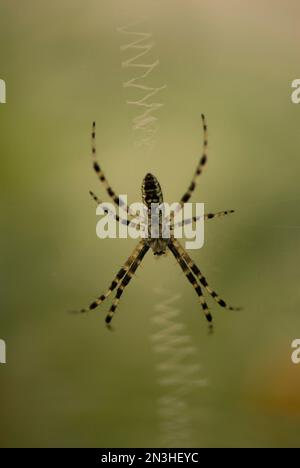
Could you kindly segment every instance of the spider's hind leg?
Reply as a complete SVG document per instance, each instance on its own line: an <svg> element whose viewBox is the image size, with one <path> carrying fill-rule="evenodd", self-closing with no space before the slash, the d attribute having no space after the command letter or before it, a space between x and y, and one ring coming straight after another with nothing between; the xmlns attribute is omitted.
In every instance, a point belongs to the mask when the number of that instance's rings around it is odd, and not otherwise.
<svg viewBox="0 0 300 468"><path fill-rule="evenodd" d="M213 290L211 289L206 280L197 266L190 257L186 251L176 239L174 239L174 244L178 251L180 255L185 261L194 275L198 278L200 282L205 288L213 299L217 302L220 306L229 310L241 310L241 307L234 307L227 305L225 301Z"/></svg>
<svg viewBox="0 0 300 468"><path fill-rule="evenodd" d="M106 317L105 322L109 325L112 319L117 308L118 304L126 286L128 285L134 275L135 272L141 263L145 255L149 249L149 245L144 243L142 248L140 249L138 254L125 275L122 280L116 292L116 296Z"/></svg>
<svg viewBox="0 0 300 468"><path fill-rule="evenodd" d="M199 297L202 308L206 318L208 322L212 323L212 316L209 311L208 306L203 295L201 287L198 283L193 273L190 269L188 265L182 255L181 255L174 242L172 238L168 245L170 249L180 266L185 275L194 288L196 292Z"/></svg>
<svg viewBox="0 0 300 468"><path fill-rule="evenodd" d="M135 248L134 250L123 266L118 272L107 291L96 299L86 308L80 310L79 313L85 313L98 307L111 293L120 283L122 279L126 276L131 266L135 262L143 248L144 242L142 239Z"/></svg>

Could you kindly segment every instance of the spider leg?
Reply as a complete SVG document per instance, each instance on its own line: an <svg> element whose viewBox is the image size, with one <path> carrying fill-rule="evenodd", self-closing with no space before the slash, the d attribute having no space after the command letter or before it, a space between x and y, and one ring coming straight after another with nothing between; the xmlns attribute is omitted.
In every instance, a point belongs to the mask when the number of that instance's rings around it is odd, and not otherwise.
<svg viewBox="0 0 300 468"><path fill-rule="evenodd" d="M235 212L235 210L226 210L224 211L223 211L215 213L208 213L204 215L204 219L206 220L215 218L219 218L225 216L226 216ZM194 220L196 220L195 217Z"/></svg>
<svg viewBox="0 0 300 468"><path fill-rule="evenodd" d="M110 324L116 310L121 297L125 288L129 283L133 276L135 272L141 263L145 255L149 249L149 245L144 243L142 248L140 249L138 254L125 275L122 280L116 292L115 298L107 315L105 320L107 324Z"/></svg>
<svg viewBox="0 0 300 468"><path fill-rule="evenodd" d="M204 214L203 218L205 221L211 219L215 218L219 218L233 213L236 211L232 210L226 210L224 211L223 211L215 213L210 213ZM175 224L174 223L174 228L176 227L180 227L185 225L190 224L199 220L203 217L201 216L197 216L199 217L195 217L183 220Z"/></svg>
<svg viewBox="0 0 300 468"><path fill-rule="evenodd" d="M203 146L202 153L195 171L194 175L190 184L187 190L183 195L180 200L177 209L171 213L170 219L171 227L174 219L175 212L178 213L182 209L184 205L190 198L196 187L196 183L198 178L201 174L204 167L207 161L207 152L208 140L207 127L206 120L204 114L201 114L203 130Z"/></svg>
<svg viewBox="0 0 300 468"><path fill-rule="evenodd" d="M120 217L119 215L115 213L107 207L105 206L104 205L103 209L106 214L109 214L114 217L114 219L122 224L136 228L138 230L140 230L141 226L140 225L135 223L129 219L125 219ZM103 203L102 202L92 191L89 191L89 192L91 196L96 202L98 205ZM140 218L141 220L143 219L141 218Z"/></svg>
<svg viewBox="0 0 300 468"><path fill-rule="evenodd" d="M197 266L190 257L184 248L183 248L176 238L173 242L180 255L186 262L190 269L199 280L200 282L206 289L210 295L220 306L229 310L241 310L241 307L236 307L228 306L224 300L213 290L209 286L205 278Z"/></svg>
<svg viewBox="0 0 300 468"><path fill-rule="evenodd" d="M135 248L134 250L123 266L118 272L107 291L91 303L88 308L81 309L79 312L84 313L96 308L98 306L103 302L120 283L122 279L126 276L131 266L136 260L140 253L143 249L144 245L144 241L142 239Z"/></svg>
<svg viewBox="0 0 300 468"><path fill-rule="evenodd" d="M212 316L208 310L208 306L203 295L201 288L196 279L194 275L191 271L183 256L181 254L177 248L172 238L168 245L168 246L171 251L179 264L182 270L190 283L191 283L200 299L201 305L206 318L208 322L212 322Z"/></svg>
<svg viewBox="0 0 300 468"><path fill-rule="evenodd" d="M188 189L181 198L180 203L181 207L183 207L183 204L187 202L190 198L194 190L195 190L197 178L201 175L203 168L205 165L207 161L207 149L208 143L207 126L204 114L202 114L203 134L204 132L203 147L202 154L199 161L197 166L193 177Z"/></svg>
<svg viewBox="0 0 300 468"><path fill-rule="evenodd" d="M116 205L129 213L129 208L123 200L119 197L116 194L108 182L96 158L96 124L94 121L92 127L92 133L91 135L92 145L93 167L99 179L103 184L108 194L112 199Z"/></svg>

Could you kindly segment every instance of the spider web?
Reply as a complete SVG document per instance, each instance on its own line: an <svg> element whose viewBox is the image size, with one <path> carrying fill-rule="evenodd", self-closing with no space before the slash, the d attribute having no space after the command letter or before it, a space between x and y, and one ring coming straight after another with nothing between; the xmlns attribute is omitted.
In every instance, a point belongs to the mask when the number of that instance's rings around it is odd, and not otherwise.
<svg viewBox="0 0 300 468"><path fill-rule="evenodd" d="M193 421L189 404L189 396L194 389L206 387L208 383L206 378L201 377L202 368L197 358L197 350L192 341L191 337L186 330L186 326L180 321L181 310L174 305L181 298L180 294L172 295L170 291L162 289L156 289L155 294L163 298L155 305L155 315L153 319L153 324L156 329L150 337L154 352L161 356L161 362L157 362L158 383L163 390L163 394L158 398L157 409L160 422L160 432L162 447L176 447L193 446Z"/></svg>
<svg viewBox="0 0 300 468"><path fill-rule="evenodd" d="M160 443L161 447L173 447L192 446L193 432L193 421L189 401L189 397L194 390L208 385L207 379L201 377L201 366L197 357L198 353L186 328L180 319L181 311L175 304L181 297L163 289L155 289L155 294L160 298L154 308L153 324L154 330L150 336L153 351L160 359L156 365L158 376L157 382L161 390L161 394L157 401L157 414L159 423ZM124 43L120 48L122 54L127 55L122 61L122 68L133 75L122 82L124 89L129 90L132 96L126 100L127 104L138 112L132 119L132 128L134 132L136 145L152 151L155 144L155 140L158 129L158 112L164 105L159 99L166 85L154 86L155 74L160 62L152 55L155 45L152 32L145 31L147 18L142 18L136 21L117 28L124 39Z"/></svg>
<svg viewBox="0 0 300 468"><path fill-rule="evenodd" d="M154 77L155 71L159 65L159 60L151 58L151 52L155 45L152 32L141 31L140 26L146 21L146 17L116 29L126 39L126 43L120 46L121 52L127 56L122 62L122 68L132 70L133 76L123 82L123 87L131 91L132 97L126 101L127 105L134 107L139 113L133 117L132 124L133 131L139 132L135 141L136 145L152 149L155 143L155 135L158 129L156 112L164 105L155 98L162 90L166 88L166 85L157 86L148 83L150 77L154 83Z"/></svg>

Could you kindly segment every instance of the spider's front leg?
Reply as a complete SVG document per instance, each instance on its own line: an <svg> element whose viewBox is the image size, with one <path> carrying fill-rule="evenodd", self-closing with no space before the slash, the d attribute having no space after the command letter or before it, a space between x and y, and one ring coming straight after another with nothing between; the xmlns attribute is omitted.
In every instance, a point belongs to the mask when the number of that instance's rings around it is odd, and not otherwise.
<svg viewBox="0 0 300 468"><path fill-rule="evenodd" d="M203 142L203 147L202 154L199 161L195 171L194 175L190 184L187 191L184 193L179 202L181 207L190 199L192 194L195 190L198 177L202 174L203 167L204 167L207 161L207 150L208 142L207 127L206 120L204 114L202 114L203 136L204 137Z"/></svg>
<svg viewBox="0 0 300 468"><path fill-rule="evenodd" d="M132 214L129 207L122 198L116 195L115 191L114 191L106 178L104 173L97 160L96 153L97 153L96 148L96 124L97 123L93 122L92 129L91 140L92 150L93 164L93 168L97 175L99 180L104 186L108 195L112 199L115 204L129 214Z"/></svg>
<svg viewBox="0 0 300 468"><path fill-rule="evenodd" d="M207 160L207 154L208 140L207 127L206 120L204 114L201 114L203 130L203 147L202 152L191 182L186 192L182 196L180 200L177 208L175 212L176 213L180 212L184 205L184 203L187 203L191 197L196 187L198 177L202 174L203 168L206 164ZM173 224L174 216L174 212L171 212L170 221L171 225Z"/></svg>
<svg viewBox="0 0 300 468"><path fill-rule="evenodd" d="M93 163L93 167L99 179L103 184L108 194L112 199L116 205L122 208L126 211L128 212L129 210L128 206L118 197L108 182L103 171L102 170L97 160L96 155L96 124L94 121L92 127L91 141L92 149Z"/></svg>

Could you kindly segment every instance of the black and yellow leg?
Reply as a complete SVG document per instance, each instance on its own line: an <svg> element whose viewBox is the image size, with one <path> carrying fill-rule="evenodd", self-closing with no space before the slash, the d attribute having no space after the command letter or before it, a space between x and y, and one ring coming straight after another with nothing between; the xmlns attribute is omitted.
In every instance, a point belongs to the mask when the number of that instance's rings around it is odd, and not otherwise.
<svg viewBox="0 0 300 468"><path fill-rule="evenodd" d="M169 248L173 254L179 264L181 268L188 280L192 285L196 292L199 297L202 308L206 318L211 324L212 320L212 316L209 311L208 306L203 295L201 288L196 279L185 260L180 254L173 241L171 239L169 243Z"/></svg>
<svg viewBox="0 0 300 468"><path fill-rule="evenodd" d="M207 213L203 215L204 221L205 221L210 219L223 217L228 215L234 213L234 210L227 210L223 211L215 213ZM174 224L174 228L179 227L190 224L199 220L203 217L199 216L197 217L195 217L186 219Z"/></svg>
<svg viewBox="0 0 300 468"><path fill-rule="evenodd" d="M207 161L208 134L206 120L204 114L201 115L202 120L203 132L203 147L202 152L193 177L191 182L186 192L184 193L179 202L178 207L174 212L179 212L183 207L184 203L188 202L192 195L196 187L197 180L199 176L200 176ZM170 222L171 226L173 225L174 213L172 211L170 218Z"/></svg>
<svg viewBox="0 0 300 468"><path fill-rule="evenodd" d="M125 288L129 283L134 275L134 274L142 261L149 248L148 244L144 244L142 248L139 252L137 256L127 272L123 278L116 292L115 298L107 315L105 320L108 325L111 321L117 308L119 302Z"/></svg>
<svg viewBox="0 0 300 468"><path fill-rule="evenodd" d="M94 121L92 127L92 133L91 135L92 145L93 167L99 179L103 184L108 194L112 199L116 205L122 208L129 213L129 209L125 202L120 198L118 197L108 182L96 158L96 124Z"/></svg>
<svg viewBox="0 0 300 468"><path fill-rule="evenodd" d="M188 265L190 269L199 280L200 282L206 289L211 296L220 306L229 310L241 310L241 307L234 307L227 305L225 301L212 289L211 289L206 280L197 266L190 257L186 251L176 239L173 240L174 244L181 256L185 261Z"/></svg>
<svg viewBox="0 0 300 468"><path fill-rule="evenodd" d="M202 113L201 118L202 116L203 132L203 147L202 154L200 158L197 166L192 180L188 188L188 189L181 198L180 203L181 206L189 200L196 187L197 178L200 176L207 161L207 151L208 141L207 126L205 118L205 117Z"/></svg>
<svg viewBox="0 0 300 468"><path fill-rule="evenodd" d="M107 214L109 214L116 220L120 223L124 225L130 226L135 228L138 230L142 229L140 224L137 224L130 219L126 219L122 218L116 213L115 213L108 208L109 207L104 206L103 209L103 211ZM104 203L91 191L89 191L89 192L91 196L98 205Z"/></svg>
<svg viewBox="0 0 300 468"><path fill-rule="evenodd" d="M131 266L136 260L142 250L144 245L144 241L142 239L139 243L134 250L123 266L118 272L107 291L96 299L90 304L88 308L82 309L78 312L84 313L94 309L100 305L111 293L120 283L125 276L128 272Z"/></svg>

